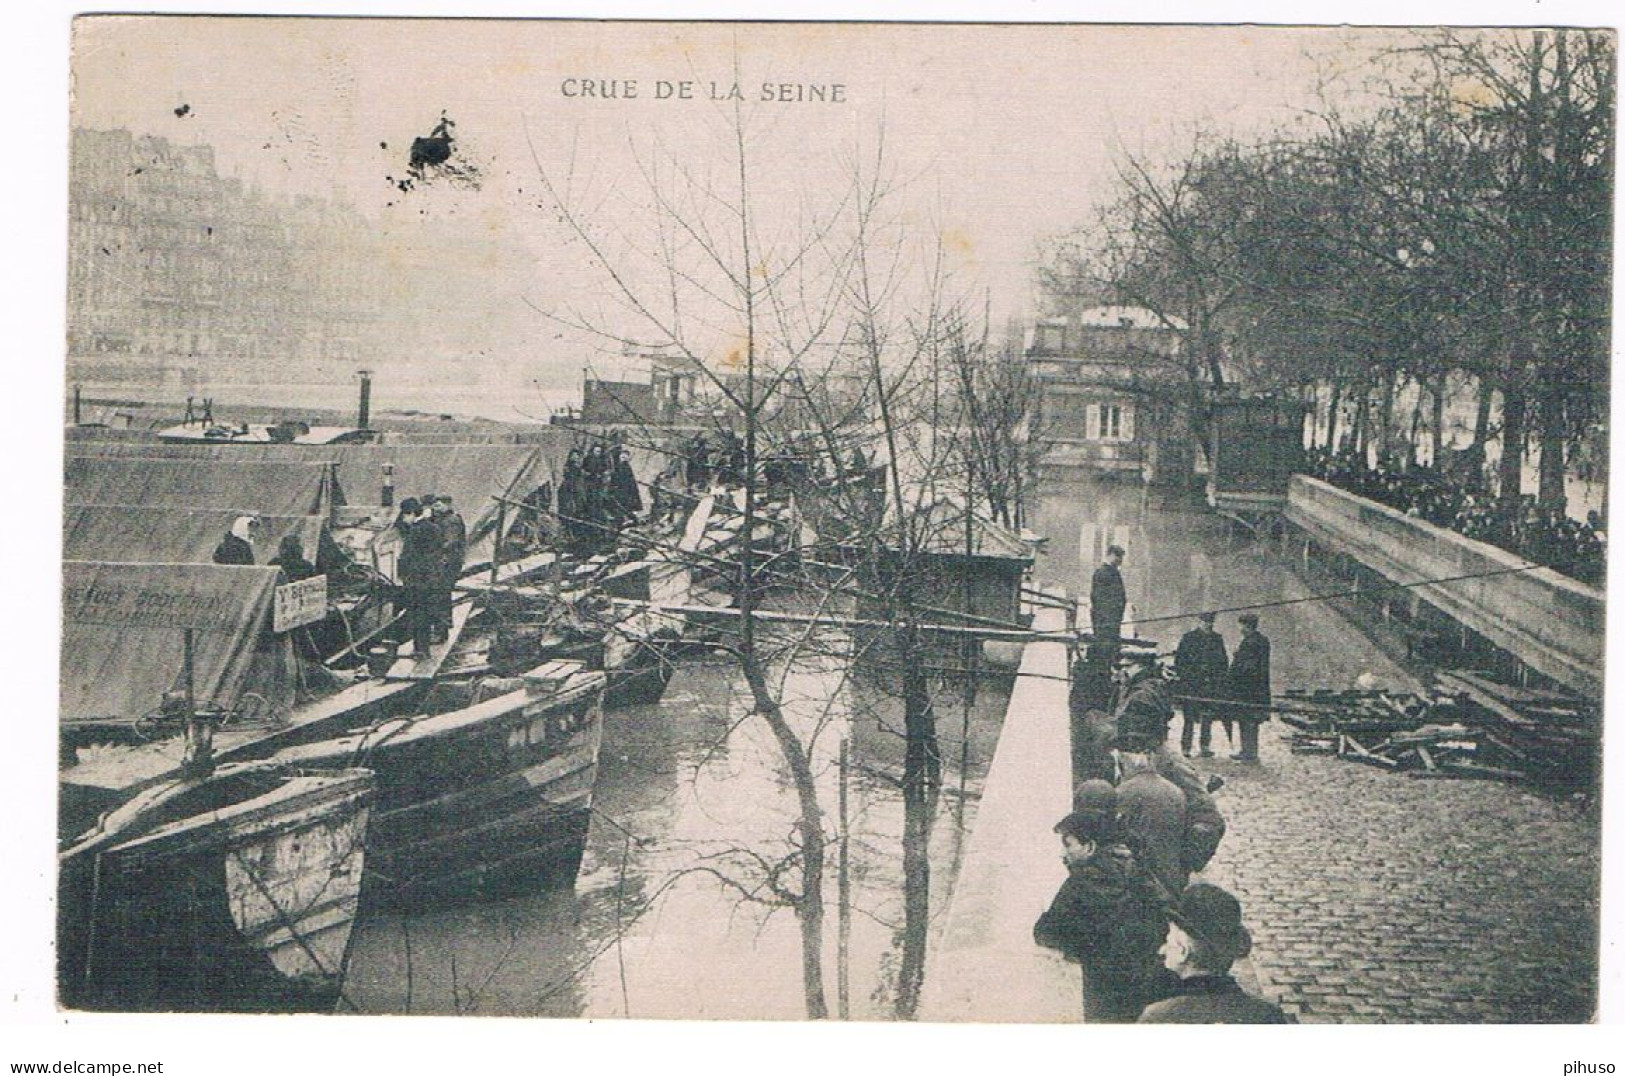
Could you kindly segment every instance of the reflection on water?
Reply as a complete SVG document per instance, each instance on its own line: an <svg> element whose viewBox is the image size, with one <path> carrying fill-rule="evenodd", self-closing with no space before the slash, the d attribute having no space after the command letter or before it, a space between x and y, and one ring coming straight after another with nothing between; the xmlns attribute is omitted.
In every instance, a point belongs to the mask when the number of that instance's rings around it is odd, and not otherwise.
<svg viewBox="0 0 1625 1076"><path fill-rule="evenodd" d="M782 860L791 850L796 801L767 725L749 715L748 695L731 664L703 663L681 667L661 704L608 713L587 856L575 891L411 916L386 916L358 924L346 993L362 1012L710 1018L799 1018L804 1016L800 938L793 912L773 897L762 867ZM847 782L851 899L850 974L853 1018L889 1018L902 920L901 708L872 674L841 675L842 663L825 656L791 666L781 692L787 715L810 750L828 834L837 834L841 740L850 740ZM947 770L932 842L933 912L939 911L947 895L974 800L997 737L1012 679L984 676L967 712L964 682L938 682L936 705ZM838 955L836 857L833 842L828 857L824 964L830 1010L836 1012ZM958 795L962 754L969 797ZM793 889L798 876L791 870L782 883Z"/></svg>

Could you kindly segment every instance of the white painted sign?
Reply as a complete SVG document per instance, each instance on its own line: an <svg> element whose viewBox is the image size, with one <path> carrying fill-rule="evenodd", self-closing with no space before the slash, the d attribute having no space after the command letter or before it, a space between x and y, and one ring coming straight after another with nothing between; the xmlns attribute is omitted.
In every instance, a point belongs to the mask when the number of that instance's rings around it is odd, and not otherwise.
<svg viewBox="0 0 1625 1076"><path fill-rule="evenodd" d="M328 611L327 582L325 574L307 579L277 586L274 593L273 632L280 633L324 619Z"/></svg>

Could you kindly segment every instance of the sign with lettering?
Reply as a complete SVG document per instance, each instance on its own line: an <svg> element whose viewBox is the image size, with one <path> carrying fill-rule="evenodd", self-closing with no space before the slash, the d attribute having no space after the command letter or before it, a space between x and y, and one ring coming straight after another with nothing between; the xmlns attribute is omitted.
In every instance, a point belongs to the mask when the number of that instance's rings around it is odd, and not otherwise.
<svg viewBox="0 0 1625 1076"><path fill-rule="evenodd" d="M297 627L317 622L325 618L328 611L326 575L319 575L308 579L276 586L274 596L273 631L277 633L287 632Z"/></svg>

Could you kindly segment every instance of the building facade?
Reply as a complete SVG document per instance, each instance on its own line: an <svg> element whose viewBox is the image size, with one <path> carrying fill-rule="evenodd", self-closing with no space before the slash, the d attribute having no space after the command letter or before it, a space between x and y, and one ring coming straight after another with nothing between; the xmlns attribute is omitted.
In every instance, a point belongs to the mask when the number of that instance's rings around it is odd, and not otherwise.
<svg viewBox="0 0 1625 1076"><path fill-rule="evenodd" d="M71 148L67 351L69 380L105 389L152 388L181 393L207 391L214 383L257 384L335 377L342 380L374 358L367 344L380 308L371 275L355 272L355 257L364 255L369 229L357 213L318 199L274 201L217 172L212 147L176 145L163 138L133 136L129 131L74 130Z"/></svg>
<svg viewBox="0 0 1625 1076"><path fill-rule="evenodd" d="M1166 402L1169 385L1176 379L1182 325L1170 325L1147 309L1123 306L1098 306L1038 321L1029 334L1024 351L1029 373L1038 387L1038 403L1032 429L1046 447L1047 465L1078 467L1109 473L1151 478L1161 462L1164 466L1173 441L1158 433L1170 414Z"/></svg>

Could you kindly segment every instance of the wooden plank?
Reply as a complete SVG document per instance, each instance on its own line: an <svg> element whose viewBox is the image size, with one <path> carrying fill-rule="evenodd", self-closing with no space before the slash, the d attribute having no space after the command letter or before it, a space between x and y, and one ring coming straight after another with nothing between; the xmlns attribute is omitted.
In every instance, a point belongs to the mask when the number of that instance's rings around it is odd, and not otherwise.
<svg viewBox="0 0 1625 1076"><path fill-rule="evenodd" d="M434 678L458 641L472 611L472 601L464 601L454 604L452 611L452 621L445 641L431 646L430 653L426 656L416 654L398 659L386 675L387 680L426 680Z"/></svg>
<svg viewBox="0 0 1625 1076"><path fill-rule="evenodd" d="M1433 758L1425 746L1419 745L1413 748L1417 756L1428 770L1436 770L1438 767Z"/></svg>

